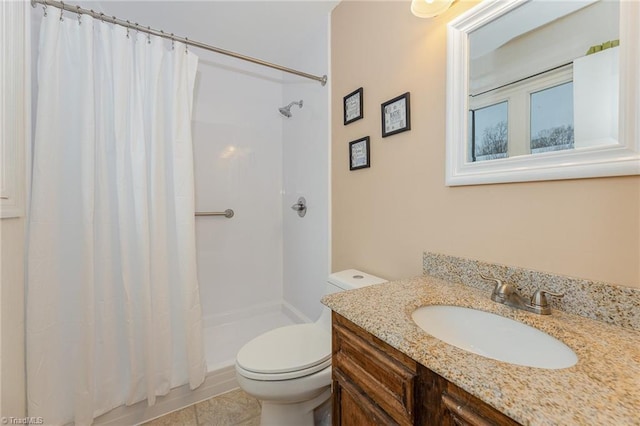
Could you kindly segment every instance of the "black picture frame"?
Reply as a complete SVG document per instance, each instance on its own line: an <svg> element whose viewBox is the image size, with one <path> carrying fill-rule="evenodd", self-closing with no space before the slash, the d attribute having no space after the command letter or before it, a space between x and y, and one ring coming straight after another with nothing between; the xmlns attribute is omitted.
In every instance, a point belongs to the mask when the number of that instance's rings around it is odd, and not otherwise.
<svg viewBox="0 0 640 426"><path fill-rule="evenodd" d="M363 89L362 87L350 93L343 98L343 121L344 125L346 125L363 118Z"/></svg>
<svg viewBox="0 0 640 426"><path fill-rule="evenodd" d="M382 138L410 130L411 129L410 112L410 91L403 94L381 104Z"/></svg>
<svg viewBox="0 0 640 426"><path fill-rule="evenodd" d="M351 171L370 167L370 138L371 137L368 136L349 142L349 165Z"/></svg>

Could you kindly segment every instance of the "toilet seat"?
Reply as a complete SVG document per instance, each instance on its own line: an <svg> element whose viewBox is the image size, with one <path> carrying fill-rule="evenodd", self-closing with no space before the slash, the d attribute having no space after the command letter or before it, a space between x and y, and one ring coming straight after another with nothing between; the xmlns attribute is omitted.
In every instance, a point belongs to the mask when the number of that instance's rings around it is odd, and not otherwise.
<svg viewBox="0 0 640 426"><path fill-rule="evenodd" d="M331 365L331 334L316 323L287 326L272 330L255 338L246 344L238 353L236 360L236 370L244 377L257 380L286 380L310 375Z"/></svg>

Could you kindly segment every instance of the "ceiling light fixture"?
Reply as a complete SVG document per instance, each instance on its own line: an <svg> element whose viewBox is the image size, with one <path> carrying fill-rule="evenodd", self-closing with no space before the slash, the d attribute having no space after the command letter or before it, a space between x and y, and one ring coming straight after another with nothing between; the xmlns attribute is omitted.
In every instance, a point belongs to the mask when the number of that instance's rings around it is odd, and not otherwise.
<svg viewBox="0 0 640 426"><path fill-rule="evenodd" d="M422 18L431 18L439 15L447 10L453 2L455 0L412 0L411 7L411 12L416 16Z"/></svg>

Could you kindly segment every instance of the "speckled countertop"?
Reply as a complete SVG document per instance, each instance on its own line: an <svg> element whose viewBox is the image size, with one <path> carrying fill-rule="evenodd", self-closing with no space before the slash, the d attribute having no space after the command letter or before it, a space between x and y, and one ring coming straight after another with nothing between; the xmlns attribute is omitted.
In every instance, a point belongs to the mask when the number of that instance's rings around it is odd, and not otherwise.
<svg viewBox="0 0 640 426"><path fill-rule="evenodd" d="M321 301L333 310L428 368L524 425L640 425L640 331L616 326L556 310L550 315L543 316L513 309L490 300L490 293L461 284L456 284L428 276L423 276L325 296ZM535 327L563 341L578 355L578 363L572 367L558 370L548 370L514 365L483 357L444 343L421 330L411 319L411 313L418 307L437 304L469 307L498 314Z"/></svg>

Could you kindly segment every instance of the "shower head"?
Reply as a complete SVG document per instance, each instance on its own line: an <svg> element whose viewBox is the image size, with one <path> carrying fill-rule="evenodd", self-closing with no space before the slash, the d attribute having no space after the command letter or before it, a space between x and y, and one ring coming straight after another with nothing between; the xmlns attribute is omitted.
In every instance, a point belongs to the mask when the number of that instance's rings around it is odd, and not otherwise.
<svg viewBox="0 0 640 426"><path fill-rule="evenodd" d="M293 115L292 114L290 110L293 105L298 105L300 109L301 108L303 107L303 100L298 101L300 102L292 102L286 106L284 107L279 108L279 112L284 116L288 118L289 118Z"/></svg>

